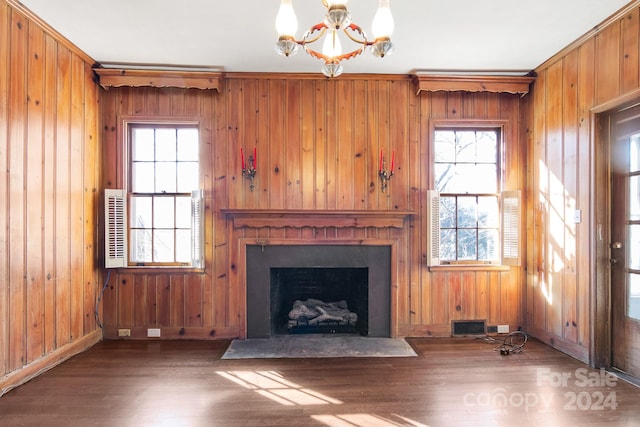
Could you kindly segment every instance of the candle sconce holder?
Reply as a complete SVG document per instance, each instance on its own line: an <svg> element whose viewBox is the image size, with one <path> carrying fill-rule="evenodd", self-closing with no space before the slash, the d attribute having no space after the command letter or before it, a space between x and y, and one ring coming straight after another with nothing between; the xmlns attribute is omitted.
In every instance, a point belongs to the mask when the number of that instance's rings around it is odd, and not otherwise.
<svg viewBox="0 0 640 427"><path fill-rule="evenodd" d="M250 191L254 192L255 188L254 179L257 171L254 165L255 161L254 156L250 155L248 160L249 168L245 167L242 169L242 173L243 177L250 180Z"/></svg>
<svg viewBox="0 0 640 427"><path fill-rule="evenodd" d="M381 190L383 193L386 192L390 181L394 174L393 170L387 170L385 164L383 160L381 169L379 171L379 175L381 182Z"/></svg>

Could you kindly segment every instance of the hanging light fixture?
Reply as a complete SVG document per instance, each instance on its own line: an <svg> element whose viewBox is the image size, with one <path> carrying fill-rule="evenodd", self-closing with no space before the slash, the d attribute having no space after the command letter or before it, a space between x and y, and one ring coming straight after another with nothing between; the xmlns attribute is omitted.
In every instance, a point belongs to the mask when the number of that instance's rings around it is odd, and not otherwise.
<svg viewBox="0 0 640 427"><path fill-rule="evenodd" d="M322 72L326 77L337 77L344 71L340 61L352 58L360 54L369 46L373 55L381 58L393 53L394 46L390 39L394 26L393 18L389 6L390 0L379 0L379 5L372 25L373 41L368 40L366 35L362 28L354 23L347 8L347 0L322 0L323 4L327 9L323 22L313 25L303 36L301 40L296 40L295 35L298 24L291 0L282 0L276 19L276 28L279 38L274 50L279 54L288 57L297 53L299 46L303 47L308 54L323 61ZM342 53L342 45L340 34L344 34L347 42L356 47L346 53ZM315 50L310 46L322 39L322 51Z"/></svg>

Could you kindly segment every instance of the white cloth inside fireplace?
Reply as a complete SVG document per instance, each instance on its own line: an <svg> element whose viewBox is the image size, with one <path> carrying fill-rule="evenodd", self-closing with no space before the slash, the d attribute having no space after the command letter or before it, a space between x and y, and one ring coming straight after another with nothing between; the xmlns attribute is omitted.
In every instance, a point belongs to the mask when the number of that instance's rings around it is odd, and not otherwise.
<svg viewBox="0 0 640 427"><path fill-rule="evenodd" d="M298 300L294 302L293 307L289 313L289 318L288 327L291 328L302 325L307 326L320 326L325 324L340 325L355 325L358 319L357 313L351 312L348 308L347 302L344 300L333 302L327 302L317 299L310 299L304 301Z"/></svg>

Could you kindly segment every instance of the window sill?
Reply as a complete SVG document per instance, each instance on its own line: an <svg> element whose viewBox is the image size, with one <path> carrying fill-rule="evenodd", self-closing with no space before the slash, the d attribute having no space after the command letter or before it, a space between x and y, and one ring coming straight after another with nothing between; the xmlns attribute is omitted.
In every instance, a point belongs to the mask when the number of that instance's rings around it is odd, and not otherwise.
<svg viewBox="0 0 640 427"><path fill-rule="evenodd" d="M509 271L510 267L506 265L490 264L446 264L444 265L430 266L428 271Z"/></svg>
<svg viewBox="0 0 640 427"><path fill-rule="evenodd" d="M119 274L205 274L205 269L201 268L184 267L168 266L132 266L130 267L118 268L116 269Z"/></svg>

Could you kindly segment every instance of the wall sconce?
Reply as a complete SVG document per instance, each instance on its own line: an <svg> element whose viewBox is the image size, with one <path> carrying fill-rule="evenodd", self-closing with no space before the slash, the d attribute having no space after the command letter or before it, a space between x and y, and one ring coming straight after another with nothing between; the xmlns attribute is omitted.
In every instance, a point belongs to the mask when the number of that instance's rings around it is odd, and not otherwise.
<svg viewBox="0 0 640 427"><path fill-rule="evenodd" d="M248 162L249 166L247 167L244 154L242 147L241 146L240 150L242 169L242 173L243 177L250 180L250 191L254 191L255 187L254 183L254 179L256 174L256 166L257 152L255 146L253 155L249 155Z"/></svg>
<svg viewBox="0 0 640 427"><path fill-rule="evenodd" d="M389 182L391 178L394 174L394 167L395 151L392 151L391 164L389 171L386 168L386 163L383 156L383 150L380 150L380 154L379 167L378 173L381 181L381 191L386 192Z"/></svg>

